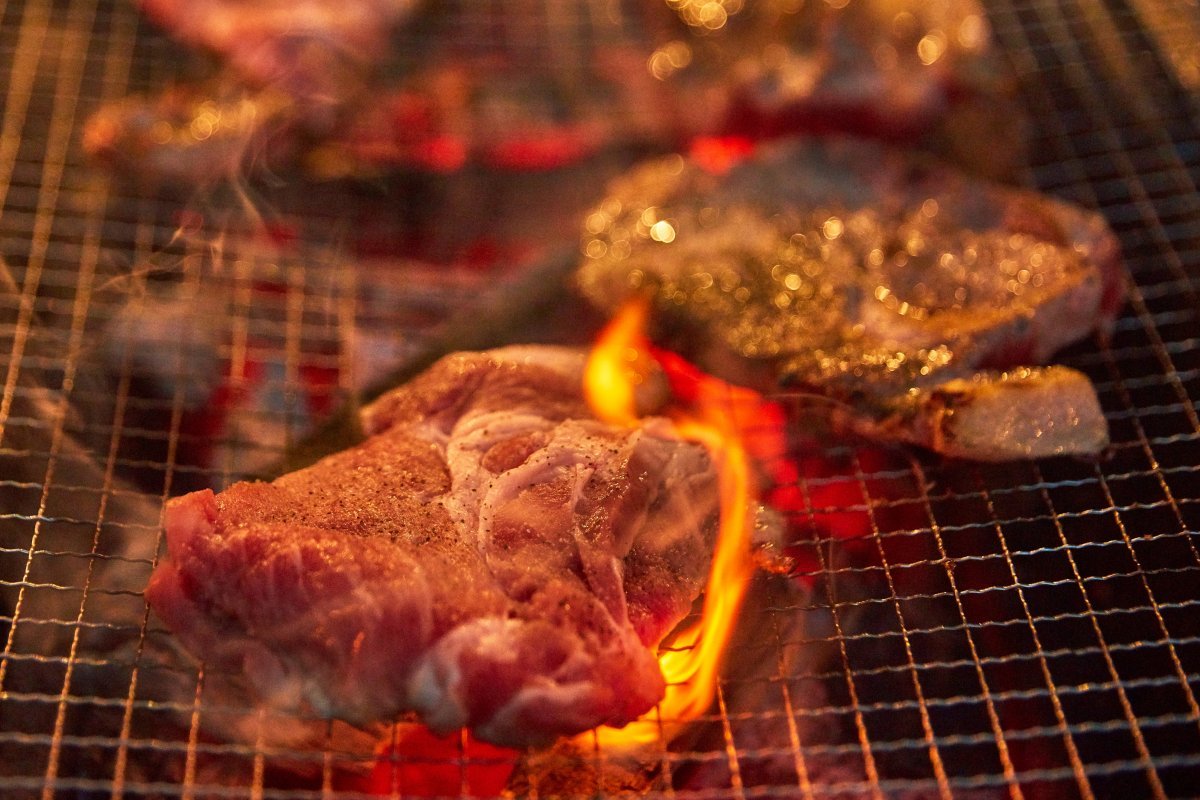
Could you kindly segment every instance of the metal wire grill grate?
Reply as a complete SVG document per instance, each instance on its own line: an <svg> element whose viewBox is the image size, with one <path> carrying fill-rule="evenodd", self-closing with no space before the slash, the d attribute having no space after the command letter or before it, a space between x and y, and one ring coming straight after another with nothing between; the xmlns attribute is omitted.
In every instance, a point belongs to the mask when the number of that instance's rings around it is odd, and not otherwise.
<svg viewBox="0 0 1200 800"><path fill-rule="evenodd" d="M1100 463L1060 460L1001 466L949 465L909 453L868 448L788 453L801 467L784 508L794 528L812 533L794 547L795 575L759 584L714 711L657 758L648 774L597 748L551 764L461 741L419 749L404 724L389 731L392 754L375 758L373 740L318 720L277 720L257 711L226 676L195 667L147 612L141 593L157 556L162 501L187 489L224 484L272 463L365 384L419 354L454 310L537 276L534 257L505 268L434 269L380 258L363 266L341 246L353 234L390 243L409 235L403 220L457 213L462 220L554 184L501 188L481 182L254 187L253 206L270 209L266 236L244 225L246 197L147 196L101 178L85 164L78 144L81 121L100 103L162 86L193 67L127 4L67 0L1 4L0 251L7 265L0 293L0 638L0 794L17 797L331 797L495 794L493 773L516 764L529 794L589 796L635 790L679 797L1187 797L1200 785L1200 595L1200 410L1200 130L1193 41L1200 11L1187 0L1003 0L987 7L999 42L1016 67L1034 127L1028 182L1103 212L1121 238L1130 275L1130 300L1110 341L1078 344L1063 359L1094 379L1113 431L1113 453ZM481 227L439 240L436 250L458 257L470 242L505 240L519 224L490 216ZM547 192L564 216L594 188L598 167L572 171L567 194ZM522 209L546 228L560 220L546 208Z"/></svg>

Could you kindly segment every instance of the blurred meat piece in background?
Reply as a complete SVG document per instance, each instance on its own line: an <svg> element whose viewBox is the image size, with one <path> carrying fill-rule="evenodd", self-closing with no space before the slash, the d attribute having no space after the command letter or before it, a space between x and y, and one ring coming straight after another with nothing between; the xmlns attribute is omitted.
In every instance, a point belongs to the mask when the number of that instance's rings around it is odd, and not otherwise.
<svg viewBox="0 0 1200 800"><path fill-rule="evenodd" d="M96 161L129 180L150 187L202 187L272 171L325 179L349 177L363 179L397 171L445 174L480 168L511 172L542 172L580 163L607 150L674 144L677 133L662 86L650 80L636 57L613 53L606 61L612 73L591 76L581 84L552 71L532 73L518 61L462 60L425 66L387 86L373 87L371 101L349 105L332 130L314 129L299 103L275 87L251 91L225 78L198 85L179 84L156 96L132 96L101 107L85 123L83 148ZM655 113L634 113L630 110L643 98L659 99Z"/></svg>
<svg viewBox="0 0 1200 800"><path fill-rule="evenodd" d="M993 44L989 23L981 5L973 0L751 0L745 3L667 0L697 35L689 38L688 70L710 72L728 82L728 115L725 132L758 138L792 134L843 132L924 147L981 175L1009 179L1024 161L1025 125L1013 72Z"/></svg>
<svg viewBox="0 0 1200 800"><path fill-rule="evenodd" d="M469 167L524 171L553 169L581 161L607 149L672 145L679 137L668 92L645 70L644 55L635 49L614 47L596 55L583 74L554 64L532 65L510 55L464 56L421 65L398 81L351 121L344 133L331 137L307 159L311 171L317 174L360 173L400 168L447 172Z"/></svg>
<svg viewBox="0 0 1200 800"><path fill-rule="evenodd" d="M270 141L271 158L240 162L250 172L275 163L318 177L369 176L395 170L451 172L470 167L512 170L550 170L612 148L678 150L700 135L733 134L757 139L797 133L846 132L924 147L988 176L1011 177L1023 159L1024 131L1011 72L991 44L987 20L971 0L931 4L854 0L844 3L762 0L740 3L639 0L608 5L603 12L584 0L544 0L518 5L484 2L412 5L404 0L359 0L344 11L311 0L286 14L281 6L211 0L197 7L159 0L144 0L143 9L181 41L222 56L223 72L208 84L102 107L90 123L84 147L122 171L136 172L123 154L138 154L142 181L202 178L205 162L217 178L228 173L230 140L253 140L260 156Z"/></svg>
<svg viewBox="0 0 1200 800"><path fill-rule="evenodd" d="M369 177L396 170L451 172L473 167L538 171L576 163L604 149L648 146L671 149L691 130L681 120L673 89L655 78L647 64L657 32L671 25L671 14L661 3L616 4L602 12L585 0L557 0L515 6L494 2L424 4L408 15L408 3L359 2L348 13L314 2L301 5L291 26L282 8L213 1L197 7L147 0L143 8L183 42L223 55L223 63L207 83L170 89L165 96L128 99L97 110L83 142L88 153L145 183L228 177L228 140L255 141L260 156L269 139L270 158L239 162L248 173L274 164L317 177Z"/></svg>
<svg viewBox="0 0 1200 800"><path fill-rule="evenodd" d="M947 455L986 460L1097 452L1107 444L1107 427L1088 379L1068 370L1032 371L1019 368L1043 363L1064 346L1112 326L1123 292L1118 244L1101 216L1048 197L975 179L943 165L874 143L854 140L787 140L763 146L722 175L707 171L701 163L674 156L635 169L619 180L586 219L578 281L584 294L602 309L614 309L632 293L652 296L660 317L659 336L714 375L768 392L782 388L818 394L840 429L877 439L917 443ZM981 370L1005 371L977 377Z"/></svg>
<svg viewBox="0 0 1200 800"><path fill-rule="evenodd" d="M393 30L413 9L418 0L297 0L202 0L196 3L179 0L138 0L143 12L179 42L212 53L233 70L248 87L273 87L294 99L302 107L304 116L314 127L334 123L336 110L365 90L367 78L388 55Z"/></svg>
<svg viewBox="0 0 1200 800"><path fill-rule="evenodd" d="M235 180L250 172L285 167L295 159L302 135L295 116L296 106L290 97L273 89L252 92L228 83L217 82L193 85L179 84L154 97L131 96L101 107L84 123L82 145L91 158L138 184L152 188L163 186L187 188L208 187L220 180Z"/></svg>

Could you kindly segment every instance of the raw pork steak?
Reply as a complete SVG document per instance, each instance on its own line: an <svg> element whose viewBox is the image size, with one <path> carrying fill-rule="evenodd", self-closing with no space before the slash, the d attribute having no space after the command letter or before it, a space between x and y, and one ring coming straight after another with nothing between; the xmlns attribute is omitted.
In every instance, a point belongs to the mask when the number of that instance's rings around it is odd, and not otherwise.
<svg viewBox="0 0 1200 800"><path fill-rule="evenodd" d="M669 421L655 417L632 429L611 427L592 419L580 394L583 355L571 349L524 347L447 357L409 384L378 400L363 416L370 437L359 445L269 483L239 483L218 494L201 491L170 501L165 519L169 558L158 567L146 592L150 603L193 653L212 665L242 670L269 702L366 724L414 709L437 732L468 726L481 738L514 747L535 744L603 724L622 725L654 706L665 686L652 649L690 609L706 578L717 513L714 471L703 448L678 440Z"/></svg>

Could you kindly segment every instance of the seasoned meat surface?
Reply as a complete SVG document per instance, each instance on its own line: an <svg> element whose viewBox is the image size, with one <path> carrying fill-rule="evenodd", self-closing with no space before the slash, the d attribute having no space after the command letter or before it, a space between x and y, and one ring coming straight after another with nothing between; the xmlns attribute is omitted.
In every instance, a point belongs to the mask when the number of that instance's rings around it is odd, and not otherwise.
<svg viewBox="0 0 1200 800"><path fill-rule="evenodd" d="M156 571L147 592L151 604L194 654L211 664L243 670L268 701L365 724L414 710L437 732L467 727L484 740L515 746L537 744L603 724L624 724L652 707L665 688L652 649L690 608L706 577L717 511L713 469L702 447L677 440L670 422L656 418L628 430L593 420L580 396L581 353L532 347L451 356L366 410L364 420L371 436L363 443L270 483L238 483L220 493L198 492L170 501L165 522L169 557Z"/></svg>
<svg viewBox="0 0 1200 800"><path fill-rule="evenodd" d="M876 144L852 139L785 140L762 148L724 174L707 171L697 162L675 157L644 165L614 183L608 197L587 217L579 285L589 299L611 309L633 293L650 294L658 308L663 336L714 374L768 391L786 387L822 394L846 427L880 438L915 441L945 452L950 440L927 432L928 393L978 372L1045 363L1058 349L1109 326L1122 300L1118 243L1098 215L1037 194L969 178L945 166ZM1069 452L1093 452L1107 441L1092 434L1104 425L1092 392L1091 401L1074 410L1092 416L1077 428L1045 425L1058 431L1030 451L1025 442L967 455L990 459ZM1021 379L1022 396L1048 385L1036 374ZM1047 415L1068 420L1079 415L1038 403ZM988 388L1015 389L1016 383L997 376ZM1051 402L1056 394L1042 390L1037 397Z"/></svg>

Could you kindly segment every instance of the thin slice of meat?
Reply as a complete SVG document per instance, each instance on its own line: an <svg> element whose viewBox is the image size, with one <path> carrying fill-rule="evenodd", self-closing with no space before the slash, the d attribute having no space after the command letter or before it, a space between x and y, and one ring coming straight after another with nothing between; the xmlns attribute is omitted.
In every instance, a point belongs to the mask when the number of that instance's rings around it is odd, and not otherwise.
<svg viewBox="0 0 1200 800"><path fill-rule="evenodd" d="M717 514L714 470L703 447L678 440L670 423L658 417L630 430L601 424L589 415L580 388L583 354L572 350L530 347L448 356L408 385L381 398L363 414L370 439L271 483L238 483L220 493L198 492L170 501L165 519L169 556L154 573L146 594L153 607L192 652L212 666L242 670L273 707L304 707L362 725L414 709L436 732L468 727L483 740L514 746L537 744L603 724L624 725L653 706L665 688L652 649L689 610L707 574Z"/></svg>
<svg viewBox="0 0 1200 800"><path fill-rule="evenodd" d="M587 217L578 282L587 298L611 310L632 293L654 297L667 343L715 375L762 390L799 389L824 396L842 427L880 439L916 442L952 455L951 437L929 434L930 392L964 397L968 392L1001 406L1017 392L1015 378L946 388L947 382L972 379L976 372L1041 364L1066 345L1109 328L1122 301L1122 275L1117 242L1099 215L1038 194L973 179L932 161L867 141L804 139L766 145L725 174L716 174L678 156L643 166L614 183L608 197ZM1088 400L1082 400L1079 380L1064 381L1059 373L1029 373L1020 382L1026 399L1035 387L1039 401L1023 405L1040 413L1037 437L977 438L987 444L965 455L988 460L1095 451L1108 441L1093 390L1081 376Z"/></svg>

